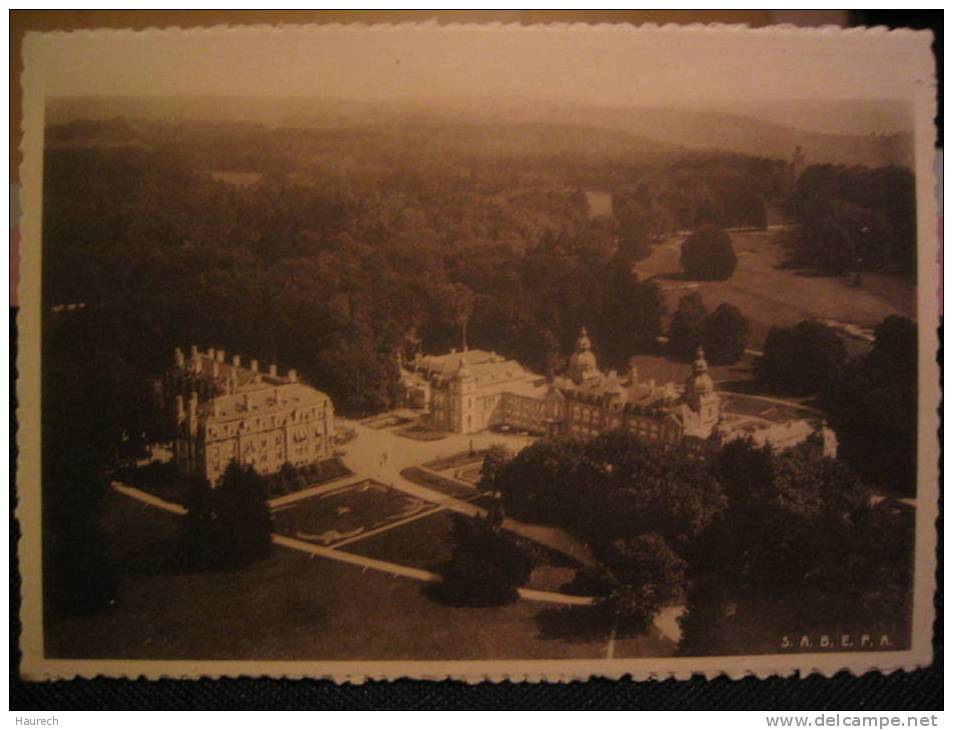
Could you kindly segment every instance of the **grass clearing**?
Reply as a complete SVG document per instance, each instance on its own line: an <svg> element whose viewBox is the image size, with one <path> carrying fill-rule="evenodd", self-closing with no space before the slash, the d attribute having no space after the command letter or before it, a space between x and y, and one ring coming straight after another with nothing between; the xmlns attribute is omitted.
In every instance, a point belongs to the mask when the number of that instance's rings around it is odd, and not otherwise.
<svg viewBox="0 0 953 730"><path fill-rule="evenodd" d="M888 315L895 314L916 318L915 283L911 277L887 274L864 274L862 287L851 287L849 277L814 276L809 272L781 268L788 255L782 243L784 230L759 231L730 232L735 250L739 255L735 274L728 281L700 282L683 280L679 262L681 239L655 247L650 257L636 263L635 268L641 278L654 277L662 288L669 314L674 311L680 297L691 290L702 294L709 312L725 301L737 307L752 323L751 347L759 349L772 325L791 326L805 319L814 318L832 319L872 328Z"/></svg>
<svg viewBox="0 0 953 730"><path fill-rule="evenodd" d="M424 583L276 548L270 558L238 571L215 573L137 572L124 565L119 601L111 610L87 617L49 617L45 626L46 654L51 658L178 659L295 660L446 660L604 658L608 634L583 638L553 635L542 622L549 605L523 600L509 606L486 608L452 608L435 603L423 594ZM129 555L148 550L151 540L143 534L157 529L174 534L178 524L175 517L144 506L118 494L110 494L112 522ZM646 657L672 654L672 643L647 638L631 650ZM415 533L417 548L435 545Z"/></svg>

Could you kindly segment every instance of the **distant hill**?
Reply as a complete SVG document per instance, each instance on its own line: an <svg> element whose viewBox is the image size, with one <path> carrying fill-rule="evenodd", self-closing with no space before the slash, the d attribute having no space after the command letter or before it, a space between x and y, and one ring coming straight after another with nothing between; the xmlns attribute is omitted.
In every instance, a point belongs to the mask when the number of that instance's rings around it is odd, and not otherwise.
<svg viewBox="0 0 953 730"><path fill-rule="evenodd" d="M624 134L628 147L637 138L639 146L651 147L653 142L692 149L714 149L776 159L789 159L796 145L803 146L809 161L876 166L891 164L912 165L912 136L907 130L881 134L870 133L877 123L870 103L856 102L861 112L857 128L866 132L847 134L815 130L825 117L824 108L831 110L827 129L844 129L850 126L850 111L855 102L821 102L814 112L809 107L813 102L767 103L770 115L783 117L787 107L791 119L800 118L816 128L809 130L730 112L667 108L600 107L566 103L497 99L412 99L369 101L309 98L210 97L74 97L49 100L47 115L48 123L115 118L196 121L243 121L277 127L343 128L382 124L392 121L421 123L448 121L496 125L504 123L532 126L544 124L564 130L574 127L611 130ZM902 109L877 112L888 130L903 124Z"/></svg>
<svg viewBox="0 0 953 730"><path fill-rule="evenodd" d="M884 135L909 132L912 128L912 108L910 104L897 100L869 99L851 100L790 99L786 100L743 100L730 103L720 103L706 107L702 104L685 107L748 116L764 121L814 132L839 135Z"/></svg>

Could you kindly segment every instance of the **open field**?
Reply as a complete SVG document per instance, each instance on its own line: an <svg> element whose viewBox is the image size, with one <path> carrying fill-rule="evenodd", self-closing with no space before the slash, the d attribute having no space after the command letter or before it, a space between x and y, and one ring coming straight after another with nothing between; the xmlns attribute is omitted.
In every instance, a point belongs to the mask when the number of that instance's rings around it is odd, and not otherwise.
<svg viewBox="0 0 953 730"><path fill-rule="evenodd" d="M776 228L765 231L731 232L738 261L737 269L729 281L700 282L683 280L679 260L682 237L654 248L651 256L636 263L635 269L641 278L654 277L663 290L669 313L675 310L679 298L690 291L700 292L710 312L723 301L735 305L752 321L751 347L759 350L771 325L790 326L809 318L825 318L872 328L888 315L896 314L916 319L913 279L897 275L864 274L862 287L852 288L847 278L814 276L807 272L778 268L787 256L781 241L785 234L783 229Z"/></svg>
<svg viewBox="0 0 953 730"><path fill-rule="evenodd" d="M162 568L145 569L128 556L170 549L155 534L176 535L176 518L112 493L107 511L113 540L121 542L124 572L119 603L109 612L81 618L51 618L47 625L47 654L52 657L175 659L455 659L605 657L609 638L605 633L583 639L559 629L573 626L576 609L555 609L529 600L498 608L463 608L442 606L424 595L425 584L277 548L270 558L239 571L219 573L188 573ZM674 651L673 642L651 635L615 644L615 656L664 656Z"/></svg>

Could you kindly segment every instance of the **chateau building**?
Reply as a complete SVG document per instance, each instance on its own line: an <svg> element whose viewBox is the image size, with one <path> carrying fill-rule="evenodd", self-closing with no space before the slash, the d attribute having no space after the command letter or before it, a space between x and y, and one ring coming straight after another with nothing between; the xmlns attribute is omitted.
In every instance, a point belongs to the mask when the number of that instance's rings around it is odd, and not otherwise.
<svg viewBox="0 0 953 730"><path fill-rule="evenodd" d="M591 437L610 430L625 429L644 441L702 451L741 438L750 438L756 443L784 449L807 443L826 456L837 456L836 435L822 422L799 418L780 423L753 416L723 411L701 347L683 386L640 379L633 361L627 373L601 372L586 329L582 328L566 374L551 379L532 373L515 361L480 349L435 356L419 356L402 370L402 381L408 401L417 407L430 409L430 422L437 428L460 433L472 433L492 427L504 426L542 435L571 435Z"/></svg>
<svg viewBox="0 0 953 730"><path fill-rule="evenodd" d="M282 376L272 364L266 372L260 372L256 359L244 368L237 354L227 363L224 350L211 349L202 353L193 345L189 357L176 347L175 365L166 375L163 386L168 410L175 425L174 451L176 463L186 473L205 477L215 486L232 459L253 466L262 475L277 472L284 463L300 466L331 457L334 450L334 419L333 404L327 395L299 381L296 371L292 369Z"/></svg>

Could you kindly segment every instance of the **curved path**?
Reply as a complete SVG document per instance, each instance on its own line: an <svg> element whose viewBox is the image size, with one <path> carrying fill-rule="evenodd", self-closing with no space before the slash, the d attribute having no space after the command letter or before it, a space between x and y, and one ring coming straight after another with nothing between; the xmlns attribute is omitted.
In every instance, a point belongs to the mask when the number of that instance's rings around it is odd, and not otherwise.
<svg viewBox="0 0 953 730"><path fill-rule="evenodd" d="M435 472L419 465L438 458L450 456L470 448L474 450L484 449L495 444L502 444L516 452L535 440L530 437L491 433L463 434L451 434L438 441L418 441L397 435L392 429L373 429L358 422L348 422L348 427L353 427L357 435L342 458L345 465L357 475L381 482L418 499L424 500L449 510L470 516L485 516L486 510L463 499L456 498L409 480L400 473L405 469L414 466L477 494L473 485L448 475ZM557 527L527 524L507 517L501 526L505 529L565 555L585 565L592 564L592 558L585 545Z"/></svg>

